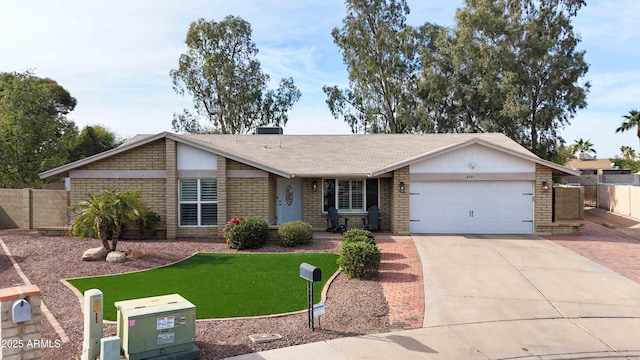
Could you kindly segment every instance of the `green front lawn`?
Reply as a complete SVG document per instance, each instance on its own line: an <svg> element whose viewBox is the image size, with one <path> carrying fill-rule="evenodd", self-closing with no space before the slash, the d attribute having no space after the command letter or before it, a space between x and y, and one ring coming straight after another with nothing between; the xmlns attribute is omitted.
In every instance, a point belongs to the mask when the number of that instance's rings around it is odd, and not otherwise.
<svg viewBox="0 0 640 360"><path fill-rule="evenodd" d="M104 320L116 320L116 310L113 304L117 301L178 293L196 306L197 319L251 316L275 314L306 309L306 281L299 277L299 265L304 261L322 269L322 281L314 284L314 303L319 302L322 288L327 280L337 269L337 255L324 253L250 254L211 254L201 253L175 264L165 267L133 273L99 277L72 279L68 281L82 293L89 289L100 289L104 295Z"/></svg>

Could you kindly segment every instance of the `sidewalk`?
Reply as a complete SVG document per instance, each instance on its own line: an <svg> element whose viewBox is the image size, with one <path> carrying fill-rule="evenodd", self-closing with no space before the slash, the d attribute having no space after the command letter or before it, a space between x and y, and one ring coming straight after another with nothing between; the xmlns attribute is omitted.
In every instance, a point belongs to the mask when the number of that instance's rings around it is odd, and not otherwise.
<svg viewBox="0 0 640 360"><path fill-rule="evenodd" d="M593 208L584 211L585 220L608 228L622 235L626 236L640 242L640 220L625 216L612 213L600 208Z"/></svg>

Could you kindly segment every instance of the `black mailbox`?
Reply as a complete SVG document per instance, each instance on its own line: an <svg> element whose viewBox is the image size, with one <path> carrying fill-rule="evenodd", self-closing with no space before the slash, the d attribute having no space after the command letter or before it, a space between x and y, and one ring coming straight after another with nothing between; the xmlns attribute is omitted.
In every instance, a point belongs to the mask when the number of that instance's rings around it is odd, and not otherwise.
<svg viewBox="0 0 640 360"><path fill-rule="evenodd" d="M321 269L307 263L301 263L300 266L300 277L307 280L307 281L314 282L321 281Z"/></svg>

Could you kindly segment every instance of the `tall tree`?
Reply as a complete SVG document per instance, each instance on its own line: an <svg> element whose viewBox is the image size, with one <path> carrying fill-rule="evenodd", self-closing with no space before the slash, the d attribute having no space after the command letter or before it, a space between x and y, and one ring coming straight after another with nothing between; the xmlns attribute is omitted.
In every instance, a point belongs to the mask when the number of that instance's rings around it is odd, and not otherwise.
<svg viewBox="0 0 640 360"><path fill-rule="evenodd" d="M174 130L194 133L209 132L217 132L227 134L239 134L248 132L257 126L272 125L286 125L288 118L288 112L301 95L291 78L281 80L278 90L267 90L269 75L262 72L260 64L256 57L258 49L251 39L252 30L248 22L238 17L228 16L223 20L218 22L201 19L191 23L186 38L187 52L179 57L179 67L170 71L173 82L173 89L180 94L189 93L193 98L195 114L185 109L181 114L174 114L173 126Z"/></svg>
<svg viewBox="0 0 640 360"><path fill-rule="evenodd" d="M75 124L66 117L75 108L76 100L65 89L52 79L35 77L30 71L23 73L0 73L0 186L21 188L39 183L38 173L56 166L62 165L67 160L69 145L78 132Z"/></svg>
<svg viewBox="0 0 640 360"><path fill-rule="evenodd" d="M444 91L449 94L446 108L454 118L455 131L502 132L543 158L550 158L553 151L562 141L558 131L570 122L577 110L586 107L586 97L590 84L581 80L588 70L584 57L585 52L576 50L581 38L574 32L571 22L585 2L581 0L465 0L466 6L456 12L456 25L450 33L441 35L446 40L439 40L448 46L435 49L446 53L437 57L442 62L431 64L424 69L436 68L435 74L450 72L450 81ZM432 70L424 73L424 80L434 79ZM422 92L432 90L428 82L422 85Z"/></svg>
<svg viewBox="0 0 640 360"><path fill-rule="evenodd" d="M414 131L418 124L419 118L415 110L417 103L416 95L420 65L420 57L419 50L425 40L425 36L420 30L406 24L406 15L410 12L405 0L346 0L347 14L343 21L343 28L333 28L332 35L335 43L340 49L349 74L349 88L342 89L337 86L324 86L323 90L327 96L327 103L333 116L338 119L342 117L350 126L354 133L366 130L376 133L381 132L399 133Z"/></svg>
<svg viewBox="0 0 640 360"><path fill-rule="evenodd" d="M576 153L579 153L579 158L584 159L584 155L590 153L595 154L597 153L593 146L595 145L589 139L585 141L581 138L575 141L570 147L571 153L574 157Z"/></svg>
<svg viewBox="0 0 640 360"><path fill-rule="evenodd" d="M640 112L634 109L629 111L629 114L622 116L626 120L616 129L616 133L621 132L625 132L636 128L638 138L640 143Z"/></svg>
<svg viewBox="0 0 640 360"><path fill-rule="evenodd" d="M122 141L115 133L100 125L87 125L82 129L77 138L70 151L69 157L69 161L76 161L81 159L116 147L122 143Z"/></svg>

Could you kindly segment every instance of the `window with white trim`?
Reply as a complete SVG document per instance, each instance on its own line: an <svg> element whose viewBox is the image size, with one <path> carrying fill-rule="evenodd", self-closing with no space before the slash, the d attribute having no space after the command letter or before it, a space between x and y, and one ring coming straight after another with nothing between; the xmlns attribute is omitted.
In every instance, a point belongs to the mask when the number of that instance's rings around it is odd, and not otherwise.
<svg viewBox="0 0 640 360"><path fill-rule="evenodd" d="M331 206L342 212L365 212L371 205L379 206L379 184L378 179L324 179L323 184L323 211L326 212Z"/></svg>
<svg viewBox="0 0 640 360"><path fill-rule="evenodd" d="M180 226L217 226L217 179L179 179L179 222Z"/></svg>

